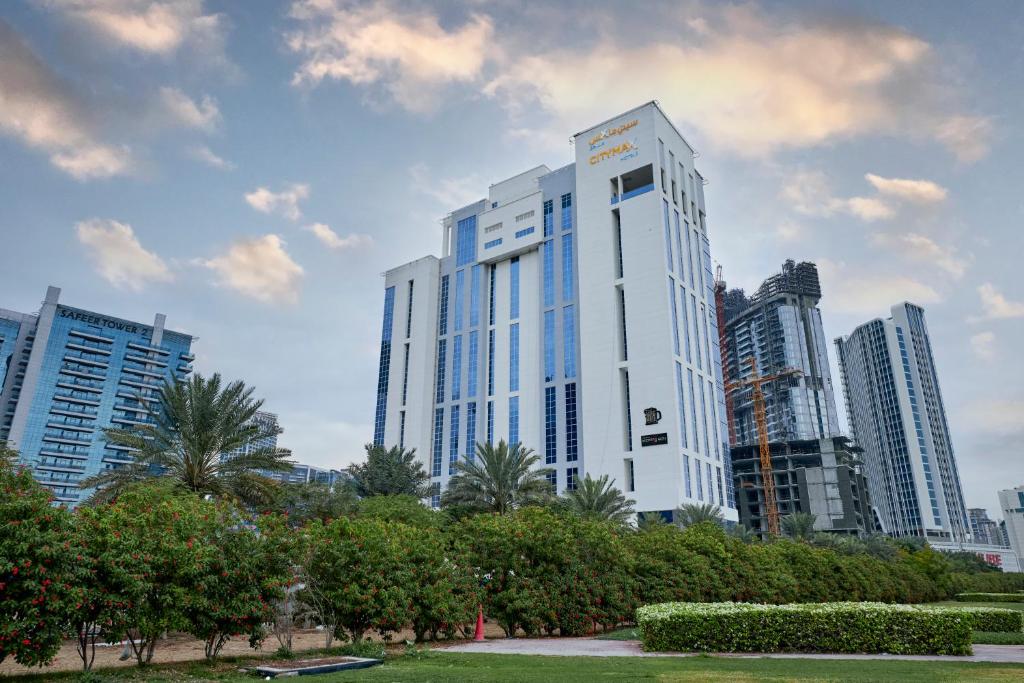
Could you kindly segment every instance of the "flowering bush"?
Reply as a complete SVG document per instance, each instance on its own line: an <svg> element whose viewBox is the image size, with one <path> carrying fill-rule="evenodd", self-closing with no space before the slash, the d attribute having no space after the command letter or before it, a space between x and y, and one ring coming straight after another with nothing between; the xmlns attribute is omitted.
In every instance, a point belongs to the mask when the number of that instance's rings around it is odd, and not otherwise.
<svg viewBox="0 0 1024 683"><path fill-rule="evenodd" d="M1024 628L1024 612L1014 609L987 607L954 607L969 617L973 631L998 632L1021 632ZM931 609L931 606L920 606L921 609Z"/></svg>
<svg viewBox="0 0 1024 683"><path fill-rule="evenodd" d="M972 592L958 593L955 597L956 601L967 602L1024 602L1024 593L994 593Z"/></svg>
<svg viewBox="0 0 1024 683"><path fill-rule="evenodd" d="M666 603L641 607L637 612L637 620L645 651L798 652L875 653L965 655L971 653L972 618L957 608L939 608L921 609L913 606L876 603L843 603L764 605L737 603Z"/></svg>

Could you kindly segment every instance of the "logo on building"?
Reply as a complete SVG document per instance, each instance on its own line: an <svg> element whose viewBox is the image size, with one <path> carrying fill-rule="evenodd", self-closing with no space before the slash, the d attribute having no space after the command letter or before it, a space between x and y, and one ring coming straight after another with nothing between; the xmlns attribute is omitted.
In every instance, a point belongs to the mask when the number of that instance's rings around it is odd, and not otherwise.
<svg viewBox="0 0 1024 683"><path fill-rule="evenodd" d="M626 123L616 127L610 127L600 132L589 141L590 147L592 151L598 147L600 142L610 137L620 135L638 125L638 120L635 119Z"/></svg>
<svg viewBox="0 0 1024 683"><path fill-rule="evenodd" d="M644 410L646 425L654 425L659 423L662 418L662 413L657 408L649 407Z"/></svg>

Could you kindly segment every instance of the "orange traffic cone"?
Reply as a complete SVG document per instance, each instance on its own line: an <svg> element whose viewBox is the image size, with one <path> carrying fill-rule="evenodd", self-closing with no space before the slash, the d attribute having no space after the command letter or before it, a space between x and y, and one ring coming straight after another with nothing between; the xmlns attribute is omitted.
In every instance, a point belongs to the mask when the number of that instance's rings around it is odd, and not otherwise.
<svg viewBox="0 0 1024 683"><path fill-rule="evenodd" d="M477 620L474 640L478 642L485 640L484 633L484 620L482 608L482 603L479 607Z"/></svg>

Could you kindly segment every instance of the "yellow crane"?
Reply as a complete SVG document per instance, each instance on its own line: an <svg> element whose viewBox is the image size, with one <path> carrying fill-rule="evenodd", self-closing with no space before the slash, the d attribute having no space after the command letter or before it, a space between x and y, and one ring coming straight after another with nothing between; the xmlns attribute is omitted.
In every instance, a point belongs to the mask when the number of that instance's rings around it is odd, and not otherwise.
<svg viewBox="0 0 1024 683"><path fill-rule="evenodd" d="M751 377L731 383L727 387L729 393L740 388L751 387L753 394L753 404L759 444L760 467L763 484L765 513L770 534L777 536L781 533L780 518L775 495L775 483L768 436L765 399L762 385L785 377L803 374L799 369L787 368L775 374L767 376L759 376L756 358L750 357L744 362L750 365Z"/></svg>

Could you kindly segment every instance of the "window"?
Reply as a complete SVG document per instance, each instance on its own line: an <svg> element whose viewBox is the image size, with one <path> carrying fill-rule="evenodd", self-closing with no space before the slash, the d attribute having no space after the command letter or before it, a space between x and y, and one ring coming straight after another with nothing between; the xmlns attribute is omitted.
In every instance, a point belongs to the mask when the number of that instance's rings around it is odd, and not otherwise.
<svg viewBox="0 0 1024 683"><path fill-rule="evenodd" d="M557 472L552 469L546 472L545 477L551 488L552 493L557 493Z"/></svg>
<svg viewBox="0 0 1024 683"><path fill-rule="evenodd" d="M691 353L691 341L688 312L687 311L685 290L680 286L681 306L683 321L683 333L685 348L685 356L687 363L692 362Z"/></svg>
<svg viewBox="0 0 1024 683"><path fill-rule="evenodd" d="M691 408L691 420L694 430L693 434L695 443L694 450L700 452L700 441L697 427L698 423L697 418L695 397L694 384L694 377L693 370L688 368L687 370L688 376L689 396L689 401Z"/></svg>
<svg viewBox="0 0 1024 683"><path fill-rule="evenodd" d="M572 468L567 468L566 491L572 491L576 490L577 486L578 474L578 468L574 467Z"/></svg>
<svg viewBox="0 0 1024 683"><path fill-rule="evenodd" d="M510 261L510 319L514 320L519 318L519 300L520 278L520 268L519 257L513 257Z"/></svg>
<svg viewBox="0 0 1024 683"><path fill-rule="evenodd" d="M632 451L632 440L631 415L629 381L628 371L623 367L620 371L620 380L623 404L622 408L623 412L625 440L625 450Z"/></svg>
<svg viewBox="0 0 1024 683"><path fill-rule="evenodd" d="M695 288L694 268L694 264L691 240L691 232L688 226L684 220L684 230L686 234L687 262L689 273L689 281L691 290Z"/></svg>
<svg viewBox="0 0 1024 683"><path fill-rule="evenodd" d="M554 380L555 368L555 343L554 339L555 329L555 312L552 310L544 312L544 366L545 382L550 382Z"/></svg>
<svg viewBox="0 0 1024 683"><path fill-rule="evenodd" d="M495 330L489 330L488 347L488 365L487 369L488 377L488 396L493 396L494 392L494 357L495 335Z"/></svg>
<svg viewBox="0 0 1024 683"><path fill-rule="evenodd" d="M623 254L622 241L621 222L619 213L616 209L613 213L614 232L615 236L617 253L616 270L616 277L621 279L624 275L623 264Z"/></svg>
<svg viewBox="0 0 1024 683"><path fill-rule="evenodd" d="M719 499L719 504L724 507L725 506L723 485L722 470L720 467L716 467L718 495Z"/></svg>
<svg viewBox="0 0 1024 683"><path fill-rule="evenodd" d="M454 317L453 330L457 331L462 329L463 319L463 313L465 293L465 269L456 272L455 285Z"/></svg>
<svg viewBox="0 0 1024 683"><path fill-rule="evenodd" d="M509 445L519 444L519 396L514 396L509 398Z"/></svg>
<svg viewBox="0 0 1024 683"><path fill-rule="evenodd" d="M530 210L530 211L519 214L515 217L515 222L519 223L531 219L535 214L535 210Z"/></svg>
<svg viewBox="0 0 1024 683"><path fill-rule="evenodd" d="M489 269L489 325L495 325L495 307L496 285L496 266L492 265Z"/></svg>
<svg viewBox="0 0 1024 683"><path fill-rule="evenodd" d="M449 451L449 475L455 474L455 464L457 463L459 455L459 437L460 407L458 405L451 407L450 418Z"/></svg>
<svg viewBox="0 0 1024 683"><path fill-rule="evenodd" d="M543 299L545 307L549 307L554 305L554 242L549 240L544 242L543 249Z"/></svg>
<svg viewBox="0 0 1024 683"><path fill-rule="evenodd" d="M478 265L474 265L470 272L470 298L469 327L475 327L479 325L480 307L480 273L482 266Z"/></svg>
<svg viewBox="0 0 1024 683"><path fill-rule="evenodd" d="M563 300L571 300L574 298L573 257L573 235L570 233L562 236L562 274Z"/></svg>
<svg viewBox="0 0 1024 683"><path fill-rule="evenodd" d="M703 487L703 483L701 465L700 461L695 461L695 467L697 494L698 500L704 501Z"/></svg>
<svg viewBox="0 0 1024 683"><path fill-rule="evenodd" d="M436 403L443 403L445 394L445 377L446 355L446 339L438 340L437 351L436 391Z"/></svg>
<svg viewBox="0 0 1024 683"><path fill-rule="evenodd" d="M510 325L510 367L509 390L511 392L519 391L519 323Z"/></svg>
<svg viewBox="0 0 1024 683"><path fill-rule="evenodd" d="M456 335L453 340L452 355L451 394L451 399L454 401L460 399L461 372L462 342L462 335Z"/></svg>
<svg viewBox="0 0 1024 683"><path fill-rule="evenodd" d="M470 216L457 222L456 267L471 263L475 261L476 249L476 229L477 227L476 216Z"/></svg>
<svg viewBox="0 0 1024 683"><path fill-rule="evenodd" d="M676 248L678 256L678 275L680 284L684 283L685 274L684 263L684 255L682 239L683 239L680 223L680 215L678 209L673 209L674 221L674 225L676 236Z"/></svg>
<svg viewBox="0 0 1024 683"><path fill-rule="evenodd" d="M692 498L691 472L690 465L690 459L688 455L684 454L683 457L684 479L685 493L687 498Z"/></svg>
<svg viewBox="0 0 1024 683"><path fill-rule="evenodd" d="M712 381L708 379L707 384L708 407L707 420L710 425L709 430L711 436L710 443L720 444L716 430L716 424L714 412L714 391ZM714 453L716 460L721 461L721 454L719 450Z"/></svg>
<svg viewBox="0 0 1024 683"><path fill-rule="evenodd" d="M479 356L478 339L478 332L474 330L470 332L469 336L467 386L467 397L474 397L477 395L478 369Z"/></svg>
<svg viewBox="0 0 1024 683"><path fill-rule="evenodd" d="M678 406L679 415L680 441L682 448L688 447L687 428L685 414L685 407L682 374L682 365L678 361L675 363L676 369L676 379Z"/></svg>
<svg viewBox="0 0 1024 683"><path fill-rule="evenodd" d="M487 401L487 443L493 444L494 422L494 410L493 401Z"/></svg>
<svg viewBox="0 0 1024 683"><path fill-rule="evenodd" d="M670 273L674 271L674 261L672 247L672 236L668 201L663 198L663 219L667 268Z"/></svg>
<svg viewBox="0 0 1024 683"><path fill-rule="evenodd" d="M402 406L406 405L407 397L409 366L410 343L406 343L404 346L404 359L403 376L402 399Z"/></svg>
<svg viewBox="0 0 1024 683"><path fill-rule="evenodd" d="M497 246L501 245L503 242L502 238L499 238L492 240L485 243L484 246L485 249L490 249Z"/></svg>
<svg viewBox="0 0 1024 683"><path fill-rule="evenodd" d="M391 343L394 308L394 286L386 288L381 342L374 430L374 444L383 444L386 415L386 409L390 368Z"/></svg>
<svg viewBox="0 0 1024 683"><path fill-rule="evenodd" d="M618 287L619 301L619 318L621 342L621 360L624 361L628 360L628 344L626 328L626 305L623 287Z"/></svg>
<svg viewBox="0 0 1024 683"><path fill-rule="evenodd" d="M407 309L406 332L405 337L408 339L411 335L411 328L413 307L413 303L414 281L409 279L408 284L407 298L408 297Z"/></svg>
<svg viewBox="0 0 1024 683"><path fill-rule="evenodd" d="M675 282L670 276L668 280L669 297L669 301L671 308L672 327L674 347L674 352L676 356L680 355L680 345L678 321L677 300L675 290Z"/></svg>
<svg viewBox="0 0 1024 683"><path fill-rule="evenodd" d="M572 227L572 197L571 193L561 195L561 209L562 207L561 222L563 231L570 230Z"/></svg>
<svg viewBox="0 0 1024 683"><path fill-rule="evenodd" d="M467 461L473 462L475 456L476 434L477 406L476 402L469 402L466 406L466 447L465 454Z"/></svg>
<svg viewBox="0 0 1024 683"><path fill-rule="evenodd" d="M576 377L577 370L576 365L576 357L575 310L573 305L563 307L563 354L564 374L565 378L572 378Z"/></svg>
<svg viewBox="0 0 1024 683"><path fill-rule="evenodd" d="M543 204L543 235L546 237L552 235L553 229L553 200L546 200Z"/></svg>
<svg viewBox="0 0 1024 683"><path fill-rule="evenodd" d="M700 322L701 318L698 317L697 310L696 296L691 293L691 307L693 319L693 325L694 337L696 345L696 351L695 355L697 368L702 370L701 337Z"/></svg>
<svg viewBox="0 0 1024 683"><path fill-rule="evenodd" d="M708 418L707 407L704 388L704 384L698 379L700 390L701 408L703 420L704 444L704 452L707 457L711 458L710 449L710 443L708 435ZM708 464L709 470L709 487L710 485L710 464Z"/></svg>
<svg viewBox="0 0 1024 683"><path fill-rule="evenodd" d="M635 476L634 463L633 459L624 459L624 470L625 492L635 492Z"/></svg>
<svg viewBox="0 0 1024 683"><path fill-rule="evenodd" d="M441 477L442 450L443 442L443 408L436 408L434 418L432 461L432 477Z"/></svg>
<svg viewBox="0 0 1024 683"><path fill-rule="evenodd" d="M705 463L706 467L707 483L708 495L708 499L710 503L714 503L714 496L712 470L712 465L709 463Z"/></svg>
<svg viewBox="0 0 1024 683"><path fill-rule="evenodd" d="M545 387L545 464L554 464L557 460L557 417L556 390L555 386Z"/></svg>
<svg viewBox="0 0 1024 683"><path fill-rule="evenodd" d="M529 227L515 232L515 238L518 239L529 235L535 232L535 227Z"/></svg>
<svg viewBox="0 0 1024 683"><path fill-rule="evenodd" d="M449 278L448 274L441 277L439 300L439 336L444 336L447 332L448 302Z"/></svg>
<svg viewBox="0 0 1024 683"><path fill-rule="evenodd" d="M565 385L565 406L566 416L565 421L566 443L566 460L570 462L578 460L578 436L577 413L577 395L575 383L569 383Z"/></svg>
<svg viewBox="0 0 1024 683"><path fill-rule="evenodd" d="M484 229L484 233L487 234L500 230L503 226L503 223L499 222L498 223L487 226Z"/></svg>

